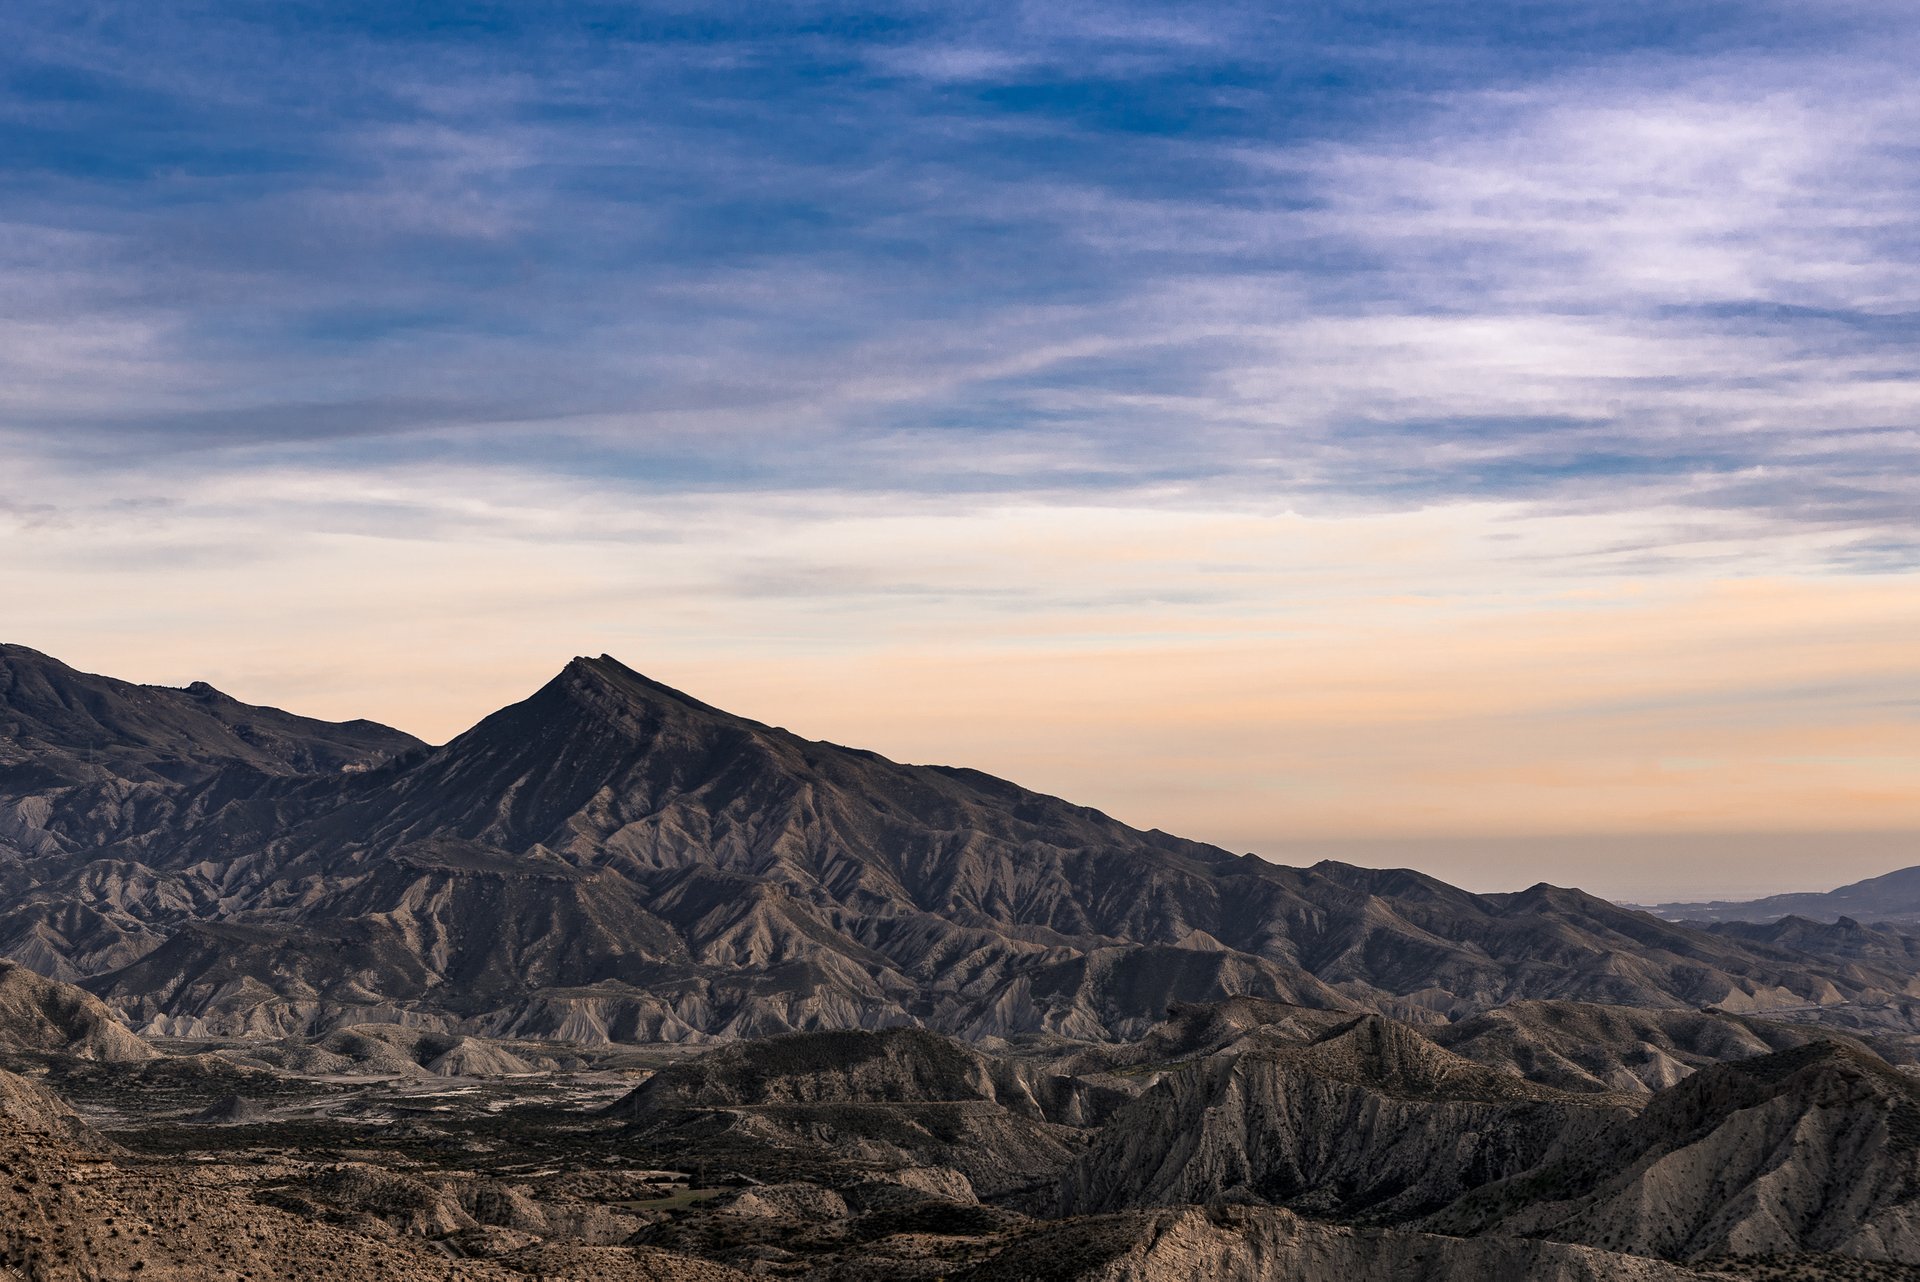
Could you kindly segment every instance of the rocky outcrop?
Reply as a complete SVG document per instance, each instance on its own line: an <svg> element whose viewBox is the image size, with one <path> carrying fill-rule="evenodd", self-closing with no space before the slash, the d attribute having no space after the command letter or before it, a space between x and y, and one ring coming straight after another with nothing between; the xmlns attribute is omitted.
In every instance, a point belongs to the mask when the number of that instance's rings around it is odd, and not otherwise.
<svg viewBox="0 0 1920 1282"><path fill-rule="evenodd" d="M1004 1194L1050 1182L1072 1158L1083 1138L1075 1123L1052 1119L1079 1118L1098 1107L1087 1098L1093 1089L1022 1062L988 1056L953 1040L912 1028L873 1033L851 1031L792 1035L719 1048L690 1061L665 1068L605 1112L656 1146L667 1136L684 1136L689 1147L725 1140L804 1155L820 1165L850 1164L896 1172L945 1167L982 1195Z"/></svg>
<svg viewBox="0 0 1920 1282"><path fill-rule="evenodd" d="M1083 1126L1115 1104L1098 1089L1029 1060L990 1056L950 1038L919 1029L899 1028L875 1032L845 1031L780 1036L724 1047L662 1070L609 1110L613 1116L636 1117L673 1109L804 1104L859 1104L984 1102L1026 1117Z"/></svg>
<svg viewBox="0 0 1920 1282"><path fill-rule="evenodd" d="M555 1068L575 1061L568 1057L555 1058L526 1045L500 1044L483 1039L393 1024L347 1026L317 1038L285 1040L249 1045L245 1053L249 1060L308 1075L373 1075L483 1077L515 1076Z"/></svg>
<svg viewBox="0 0 1920 1282"><path fill-rule="evenodd" d="M101 1000L74 986L47 979L20 965L0 960L0 1053L21 1051L54 1054L110 1063L138 1063L152 1058L158 1053L119 1021Z"/></svg>

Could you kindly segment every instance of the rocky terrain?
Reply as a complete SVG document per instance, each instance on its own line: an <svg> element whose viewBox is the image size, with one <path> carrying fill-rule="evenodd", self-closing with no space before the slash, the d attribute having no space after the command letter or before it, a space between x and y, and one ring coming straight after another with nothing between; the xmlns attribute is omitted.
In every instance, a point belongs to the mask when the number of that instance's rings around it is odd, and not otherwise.
<svg viewBox="0 0 1920 1282"><path fill-rule="evenodd" d="M329 724L242 704L202 685L174 691L88 676L18 646L0 649L0 1225L0 1279L201 1278L1015 1280L1916 1278L1920 1261L1920 939L1843 916L1679 924L1556 887L1478 896L1406 870L1280 866L1117 822L970 770L898 764L723 713L603 658L578 660L534 695L437 749L372 723Z"/></svg>
<svg viewBox="0 0 1920 1282"><path fill-rule="evenodd" d="M4 647L0 665L0 954L95 992L137 1029L156 1036L279 1039L389 1022L454 1036L594 1042L697 1042L817 1029L920 1026L974 1039L1034 1036L1121 1042L1144 1034L1171 1004L1243 996L1441 1024L1521 1000L1571 1000L1672 1010L1783 1011L1904 1028L1920 958L1898 941L1773 937L1683 927L1557 887L1477 896L1415 873L1331 864L1293 869L1148 831L969 770L899 764L736 717L646 679L607 657L577 660L544 688L437 749L364 721L335 726L240 704L203 686L169 691L80 674L35 651Z"/></svg>
<svg viewBox="0 0 1920 1282"><path fill-rule="evenodd" d="M116 1063L136 1063L155 1057L152 1047L125 1027L97 997L70 985L52 981L15 962L0 961L0 1051L50 1052L82 1059Z"/></svg>
<svg viewBox="0 0 1920 1282"><path fill-rule="evenodd" d="M1179 1005L1135 1042L971 1044L916 1028L803 1032L703 1048L507 1043L379 1024L267 1041L141 1040L76 987L29 975L0 1033L0 1278L799 1279L1435 1279L1897 1278L1920 1274L1920 1084L1866 1042L1818 1028L1737 1016L1528 1001L1445 1026L1247 998Z"/></svg>
<svg viewBox="0 0 1920 1282"><path fill-rule="evenodd" d="M1523 1279L1896 1278L1920 1276L1920 1086L1860 1041L1732 1016L1702 1017L1720 1031L1648 1027L1637 1011L1531 1002L1460 1038L1472 1060L1401 1021L1244 999L1179 1008L1137 1042L982 1048L920 1030L802 1032L712 1048L576 1048L569 1066L500 1072L481 1058L424 1067L418 1035L394 1027L312 1038L304 1065L296 1044L166 1042L142 1059L90 1059L37 1045L0 1047L20 1072L0 1072L0 1278L653 1279L1136 1279ZM1698 1054L1725 1051L1659 1091L1608 1092L1535 1080L1565 1071L1531 1049L1612 1020ZM358 1038L400 1054L351 1056Z"/></svg>

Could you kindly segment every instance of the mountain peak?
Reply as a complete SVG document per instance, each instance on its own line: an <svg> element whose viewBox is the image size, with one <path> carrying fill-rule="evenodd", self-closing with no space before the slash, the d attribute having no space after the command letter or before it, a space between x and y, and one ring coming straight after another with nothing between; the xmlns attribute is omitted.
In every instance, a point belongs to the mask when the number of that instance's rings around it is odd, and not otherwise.
<svg viewBox="0 0 1920 1282"><path fill-rule="evenodd" d="M734 719L731 714L644 675L604 652L597 657L577 656L570 661L555 680L566 689L596 700L611 698L626 706L657 706L669 703L711 715Z"/></svg>

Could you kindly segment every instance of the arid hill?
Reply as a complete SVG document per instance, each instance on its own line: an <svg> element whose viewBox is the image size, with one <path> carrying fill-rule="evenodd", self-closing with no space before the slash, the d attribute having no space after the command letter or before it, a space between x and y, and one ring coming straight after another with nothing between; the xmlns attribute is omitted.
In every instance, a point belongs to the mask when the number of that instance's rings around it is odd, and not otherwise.
<svg viewBox="0 0 1920 1282"><path fill-rule="evenodd" d="M0 1054L19 1051L57 1054L112 1063L135 1063L152 1058L156 1052L149 1045L125 1027L98 998L74 986L50 980L16 963L0 961Z"/></svg>

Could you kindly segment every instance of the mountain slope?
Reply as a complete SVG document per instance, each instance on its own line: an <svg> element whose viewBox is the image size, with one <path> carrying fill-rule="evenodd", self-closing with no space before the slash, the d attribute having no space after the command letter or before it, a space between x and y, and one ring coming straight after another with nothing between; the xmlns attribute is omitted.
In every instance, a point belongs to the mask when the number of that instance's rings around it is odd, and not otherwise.
<svg viewBox="0 0 1920 1282"><path fill-rule="evenodd" d="M1519 1002L1430 1031L1436 1044L1490 1067L1509 1067L1533 1081L1561 1090L1598 1093L1649 1094L1675 1084L1702 1066L1756 1057L1802 1045L1823 1036L1818 1029L1709 1012L1651 1010L1580 1003Z"/></svg>
<svg viewBox="0 0 1920 1282"><path fill-rule="evenodd" d="M1920 1081L1895 1069L1858 1042L1783 1028L1667 1025L1665 1035L1694 1054L1726 1053L1653 1094L1568 1093L1531 1083L1512 1070L1455 1056L1418 1030L1372 1015L1331 1028L1275 1010L1276 1020L1255 1025L1213 1055L1162 1069L1158 1082L1112 1116L1060 1179L1060 1210L1072 1215L1196 1204L1267 1204L1338 1219L1475 1237L1542 1238L1675 1261L1822 1255L1920 1265ZM1606 1030L1609 1017L1643 1029L1642 1013L1570 1008L1557 1012L1570 1039L1581 1028L1619 1044L1632 1035ZM1788 1048L1753 1054L1742 1033L1771 1035ZM1485 1026L1459 1036L1457 1044L1488 1053L1491 1032ZM1520 1022L1537 1028L1554 1022L1540 1010L1527 1010Z"/></svg>
<svg viewBox="0 0 1920 1282"><path fill-rule="evenodd" d="M133 684L77 671L46 655L19 645L0 644L0 778L16 789L23 781L74 782L110 777L131 783L176 783L203 777L231 765L245 765L269 774L325 773L365 767L425 746L411 735L368 721L330 723L242 703L202 682L181 689Z"/></svg>
<svg viewBox="0 0 1920 1282"><path fill-rule="evenodd" d="M602 658L576 660L540 690L437 749L303 722L306 748L240 753L219 717L192 722L180 766L168 766L179 700L39 663L30 667L67 708L117 698L85 724L122 734L113 778L72 772L71 731L17 734L6 750L26 765L0 776L0 812L17 816L11 857L0 862L0 953L89 987L154 1031L289 1036L396 1017L449 1032L598 1039L695 1039L917 1024L977 1038L1039 1034L1105 1040L1142 1034L1173 1004L1239 996L1437 1021L1528 998L1739 1011L1896 1003L1920 995L1920 957L1892 948L1830 956L1811 946L1701 932L1555 887L1477 896L1407 870L1279 866L1120 822L971 770L901 764L729 715ZM63 725L30 680L9 725Z"/></svg>

